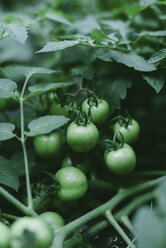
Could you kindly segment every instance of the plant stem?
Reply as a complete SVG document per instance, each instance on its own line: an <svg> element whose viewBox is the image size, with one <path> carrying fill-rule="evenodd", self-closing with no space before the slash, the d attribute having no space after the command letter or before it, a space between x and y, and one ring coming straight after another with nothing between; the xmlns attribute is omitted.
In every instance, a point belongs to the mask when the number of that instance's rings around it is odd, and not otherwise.
<svg viewBox="0 0 166 248"><path fill-rule="evenodd" d="M125 207L121 210L117 212L114 216L117 221L122 221L123 216L128 216L138 207L144 203L150 200L155 196L154 192L150 192L140 196L133 199L131 203L130 203ZM91 236L95 235L97 233L108 226L109 225L108 221L104 220L99 222L93 226L89 228L88 229L88 235ZM83 238L81 234L77 234L63 243L65 248L70 248L75 246L82 242ZM134 230L135 229L132 229L132 233Z"/></svg>
<svg viewBox="0 0 166 248"><path fill-rule="evenodd" d="M126 215L129 216L131 212L132 212L139 206L144 203L150 201L153 197L154 199L155 193L154 191L151 192L149 192L143 195L136 197L132 202L122 209L115 214L115 217L117 221L121 221L122 216Z"/></svg>
<svg viewBox="0 0 166 248"><path fill-rule="evenodd" d="M0 186L0 194L15 206L22 212L27 215L36 216L36 213L32 210L34 209L31 209L28 207L24 205L13 196L10 193Z"/></svg>
<svg viewBox="0 0 166 248"><path fill-rule="evenodd" d="M89 221L99 216L104 215L107 210L111 210L111 211L120 203L133 195L149 189L155 186L164 179L165 179L165 177L161 177L163 178L160 178L137 185L124 189L122 189L112 198L107 202L95 209L77 219L61 228L55 231L56 234L62 233L66 236L65 237L68 235L75 229Z"/></svg>
<svg viewBox="0 0 166 248"><path fill-rule="evenodd" d="M117 188L115 184L111 184L111 183L96 179L94 180L89 180L88 183L89 187L95 189L102 189L112 191L117 191L118 188Z"/></svg>
<svg viewBox="0 0 166 248"><path fill-rule="evenodd" d="M118 223L115 219L110 210L107 210L105 214L105 216L110 223L120 235L127 244L129 246L132 248L135 248L135 246L126 234Z"/></svg>
<svg viewBox="0 0 166 248"><path fill-rule="evenodd" d="M1 213L3 217L7 218L6 219L16 220L20 217L12 215L5 213Z"/></svg>
<svg viewBox="0 0 166 248"><path fill-rule="evenodd" d="M31 194L30 180L29 171L28 160L26 146L24 130L24 111L23 107L24 97L25 90L29 79L29 77L27 77L24 84L21 94L20 99L20 107L21 123L21 141L23 150L24 158L25 167L26 183L28 199L28 207L32 209L33 209L32 192Z"/></svg>

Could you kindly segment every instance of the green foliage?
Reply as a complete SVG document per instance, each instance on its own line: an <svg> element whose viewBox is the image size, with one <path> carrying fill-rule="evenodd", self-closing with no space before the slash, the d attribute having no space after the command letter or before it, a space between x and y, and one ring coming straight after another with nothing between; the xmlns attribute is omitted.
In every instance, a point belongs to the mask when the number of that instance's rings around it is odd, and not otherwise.
<svg viewBox="0 0 166 248"><path fill-rule="evenodd" d="M155 186L163 179L150 180L149 176L155 178L166 174L165 167L165 147L166 131L165 127L166 119L165 111L166 105L165 71L166 67L166 32L165 28L166 14L166 0L92 0L43 0L39 1L25 0L8 1L2 0L0 4L0 195L2 195L0 221L11 222L6 219L16 220L20 215L19 211L26 216L34 216L40 212L47 211L57 212L64 217L66 225L56 230L56 235L51 248L74 247L105 247L110 246L138 248L165 248L166 241L164 232L166 225L165 217L166 215L165 182L156 190ZM134 171L129 175L124 167L122 172L112 173L117 171L117 160L114 164L115 169L111 169L112 163L104 162L104 150L117 153L124 140L121 132L115 129L117 121L126 114L127 122L123 124L126 132L134 119L140 124L140 136L133 145L135 151L133 160L130 165L131 154L126 160L129 172ZM41 156L35 151L33 140L39 135L54 140L52 147L53 154L56 149L55 145L59 140L60 147L59 156ZM72 167L68 167L66 176L67 180L66 195L58 198L60 183L55 176L61 169L62 162L67 154L71 160ZM82 193L78 192L78 197L72 194L68 196L69 186L73 187L75 191L79 190L79 182L77 175L74 179L78 184L72 182L68 171L76 169L81 164L82 171L86 171L87 181ZM100 108L100 104L94 99L103 100L108 104L106 116L98 116L97 129L91 121L95 122L93 117L92 108ZM131 215L141 204L153 200L155 201L153 208L148 205L138 210L134 219L135 234L129 219ZM33 232L27 232L25 227L25 233L18 237L23 242L19 245L28 246L35 245L28 241L34 236ZM123 227L124 224L137 238L137 242L132 242L132 237ZM112 242L114 230L107 228L110 223L116 229L115 238ZM56 130L60 134L58 139L49 135ZM14 96L17 103L15 108L14 102L9 109L9 102ZM81 108L86 99L89 99L87 109ZM126 161L122 157L118 164L121 171L122 164ZM49 152L49 146L42 147L43 152ZM88 171L84 166L84 161L88 161ZM98 233L102 234L96 240L93 236ZM87 132L89 125L94 129ZM63 203L69 197L71 202ZM40 139L37 147L42 146ZM116 222L123 222L121 226ZM100 232L105 228L106 232ZM121 237L125 243L121 242ZM137 163L135 168L136 156Z"/></svg>

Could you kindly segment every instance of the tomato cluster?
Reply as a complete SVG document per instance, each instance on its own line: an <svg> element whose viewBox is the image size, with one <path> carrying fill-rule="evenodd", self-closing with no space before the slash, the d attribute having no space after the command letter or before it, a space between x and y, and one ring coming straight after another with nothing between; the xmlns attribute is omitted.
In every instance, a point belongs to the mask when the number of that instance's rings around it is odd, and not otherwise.
<svg viewBox="0 0 166 248"><path fill-rule="evenodd" d="M49 114L68 116L72 106L74 117L71 122L67 127L65 131L66 143L69 147L67 149L72 151L75 154L83 154L93 152L97 144L100 146L99 140L102 139L100 130L102 129L110 115L110 108L108 102L103 99L98 98L96 95L92 94L86 99L83 102L81 108L77 109L77 104L61 104L58 95L55 93L49 93L48 97L50 105L48 106ZM104 161L110 171L119 176L126 175L133 171L136 165L136 154L130 144L134 143L138 138L140 130L138 122L130 117L123 117L114 118L116 121L111 125L110 136L112 131L115 137L114 141L110 141L111 145L107 146L107 142L103 141L105 144ZM71 159L70 153L66 154L61 163L62 168L57 171L55 175L55 179L59 185L57 192L58 197L63 201L70 201L78 199L84 196L87 191L88 187L87 177L84 175L91 169L90 160L85 158L76 162ZM48 134L37 135L34 139L34 147L38 155L45 158L61 158L65 151L65 145L63 141L63 132L59 130L56 130Z"/></svg>
<svg viewBox="0 0 166 248"><path fill-rule="evenodd" d="M0 247L3 248L9 248L7 247L16 248L48 248L52 243L56 229L60 228L65 225L63 218L58 214L54 212L46 212L36 217L26 217L18 218L12 225L10 229L6 224L0 223Z"/></svg>

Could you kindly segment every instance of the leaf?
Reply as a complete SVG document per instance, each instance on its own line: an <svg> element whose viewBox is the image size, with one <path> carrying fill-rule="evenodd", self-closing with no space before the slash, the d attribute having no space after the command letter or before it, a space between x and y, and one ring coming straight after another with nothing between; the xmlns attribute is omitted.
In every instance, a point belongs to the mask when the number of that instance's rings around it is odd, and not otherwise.
<svg viewBox="0 0 166 248"><path fill-rule="evenodd" d="M51 74L59 71L52 70L44 68L35 67L21 66L17 65L19 66L7 66L1 69L3 75L13 80L18 81L24 78L29 78L33 75L40 74Z"/></svg>
<svg viewBox="0 0 166 248"><path fill-rule="evenodd" d="M52 20L62 23L67 25L71 25L72 24L64 14L63 12L57 12L59 11L54 12L48 11L45 15L46 17Z"/></svg>
<svg viewBox="0 0 166 248"><path fill-rule="evenodd" d="M14 168L15 173L20 177L20 176L25 175L25 168L24 161L24 157L22 152L18 152L20 153L15 153L9 161L8 159L8 164L13 170ZM28 160L29 168L31 169L35 166L36 162L35 161L36 157L36 153L34 151L28 150Z"/></svg>
<svg viewBox="0 0 166 248"><path fill-rule="evenodd" d="M156 93L159 93L163 87L165 83L166 79L165 81L165 77L163 73L161 72L155 72L157 73L146 74L148 75L143 75L143 77L147 82L150 85L155 89Z"/></svg>
<svg viewBox="0 0 166 248"><path fill-rule="evenodd" d="M160 30L156 31L144 31L137 35L140 36L146 36L147 35L157 37L165 37L166 35L166 30Z"/></svg>
<svg viewBox="0 0 166 248"><path fill-rule="evenodd" d="M4 158L1 155L0 158L0 184L2 184L12 188L16 190L17 191L19 187L19 182L17 174L16 174L14 169L8 164L8 160Z"/></svg>
<svg viewBox="0 0 166 248"><path fill-rule="evenodd" d="M103 98L107 98L107 100L110 104L110 112L113 113L115 109L120 109L120 102L121 98L122 100L126 98L127 92L127 88L130 88L132 85L132 81L128 78L115 78L117 79L108 80L102 81L104 82L99 82L97 86L100 91L100 95L101 94Z"/></svg>
<svg viewBox="0 0 166 248"><path fill-rule="evenodd" d="M63 41L59 41L49 42L40 50L35 53L39 53L48 52L54 51L63 50L67 48L72 47L78 44L79 44L80 41L78 40L65 40Z"/></svg>
<svg viewBox="0 0 166 248"><path fill-rule="evenodd" d="M98 29L95 29L91 34L91 38L96 41L100 43L101 42L105 40L110 41L108 42L114 43L118 41L118 40L115 36L114 34L111 34L108 36L102 31Z"/></svg>
<svg viewBox="0 0 166 248"><path fill-rule="evenodd" d="M166 236L163 230L165 230L166 226L166 222L163 221L165 220L157 216L155 210L151 211L152 210L148 207L142 207L136 214L134 219L133 222L135 231L136 229L136 234L138 242L138 247L141 248L164 248L166 243Z"/></svg>
<svg viewBox="0 0 166 248"><path fill-rule="evenodd" d="M75 33L76 30L78 34L88 35L89 34L95 29L100 29L100 26L97 21L95 16L93 15L90 15L86 16L82 19L78 21L71 26L72 31Z"/></svg>
<svg viewBox="0 0 166 248"><path fill-rule="evenodd" d="M159 0L140 0L140 5L143 6L151 5L153 3L157 2Z"/></svg>
<svg viewBox="0 0 166 248"><path fill-rule="evenodd" d="M45 92L59 88L67 87L72 85L76 83L73 82L59 82L55 83L47 83L37 84L28 88L28 90L32 93L29 95L25 96L25 99L29 98L36 95L41 94Z"/></svg>
<svg viewBox="0 0 166 248"><path fill-rule="evenodd" d="M14 125L9 123L3 123L5 122L1 123L0 124L0 141L8 140L11 139L17 135L13 133L13 132L15 128L15 127Z"/></svg>
<svg viewBox="0 0 166 248"><path fill-rule="evenodd" d="M152 71L156 70L156 67L154 65L148 64L146 60L142 57L138 55L135 53L124 53L117 51L111 50L109 53L112 58L117 62L121 63L129 67L131 67L135 69L135 70L149 72L147 71Z"/></svg>
<svg viewBox="0 0 166 248"><path fill-rule="evenodd" d="M9 23L11 24L6 25L8 24L4 24L3 27L8 33L10 37L14 39L23 44L24 44L28 37L27 32L27 28L26 28L19 24L15 23Z"/></svg>
<svg viewBox="0 0 166 248"><path fill-rule="evenodd" d="M157 63L166 58L166 49L162 49L156 52L156 53L152 55L148 61L148 63L154 64L152 63Z"/></svg>
<svg viewBox="0 0 166 248"><path fill-rule="evenodd" d="M17 84L14 82L8 79L4 79L0 78L0 98L8 98L14 95L14 92L17 88Z"/></svg>
<svg viewBox="0 0 166 248"><path fill-rule="evenodd" d="M45 134L49 133L66 124L70 119L63 116L51 116L47 115L49 116L44 116L32 121L32 122L29 123L28 127L30 130L30 132L25 132L26 135L31 137L34 136L41 134Z"/></svg>

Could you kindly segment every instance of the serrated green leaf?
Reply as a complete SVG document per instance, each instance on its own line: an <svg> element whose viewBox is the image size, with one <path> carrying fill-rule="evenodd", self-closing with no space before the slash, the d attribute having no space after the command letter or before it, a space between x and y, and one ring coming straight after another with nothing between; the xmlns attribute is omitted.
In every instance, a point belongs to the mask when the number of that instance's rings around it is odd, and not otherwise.
<svg viewBox="0 0 166 248"><path fill-rule="evenodd" d="M67 87L72 85L75 83L73 82L59 82L55 83L45 83L39 84L32 86L31 86L27 89L32 93L26 96L25 95L25 99L27 99L33 96L44 93L45 92L59 88Z"/></svg>
<svg viewBox="0 0 166 248"><path fill-rule="evenodd" d="M27 28L17 23L11 23L9 24L4 24L3 27L8 33L10 37L23 44L24 44L28 37L27 32Z"/></svg>
<svg viewBox="0 0 166 248"><path fill-rule="evenodd" d="M11 139L17 135L13 133L13 132L15 128L16 127L12 124L10 123L6 123L2 122L4 123L0 123L0 141L8 140Z"/></svg>
<svg viewBox="0 0 166 248"><path fill-rule="evenodd" d="M120 102L121 98L123 101L126 97L127 93L127 88L130 88L132 85L132 81L128 78L115 78L117 79L106 80L102 82L99 82L97 87L100 91L101 97L102 95L104 99L105 97L110 104L110 112L113 113L115 109L120 109Z"/></svg>
<svg viewBox="0 0 166 248"><path fill-rule="evenodd" d="M33 75L40 74L50 74L55 73L60 71L57 71L44 68L34 67L22 66L16 65L18 66L7 66L3 68L1 68L3 75L13 80L18 81L24 78L29 78Z"/></svg>
<svg viewBox="0 0 166 248"><path fill-rule="evenodd" d="M72 47L78 44L79 44L80 41L78 40L66 40L62 41L59 41L49 42L40 50L35 53L51 52L54 51L63 50L67 48Z"/></svg>
<svg viewBox="0 0 166 248"><path fill-rule="evenodd" d="M156 67L154 65L148 64L146 60L142 57L138 55L135 53L123 53L118 51L110 50L109 53L111 57L112 58L116 61L125 65L129 67L131 67L135 69L135 70L149 72L147 71L152 71L156 70Z"/></svg>
<svg viewBox="0 0 166 248"><path fill-rule="evenodd" d="M52 20L62 23L67 25L71 25L72 24L68 19L63 13L64 12L56 12L58 11L54 12L48 11L45 15L46 17Z"/></svg>
<svg viewBox="0 0 166 248"><path fill-rule="evenodd" d="M157 63L166 58L166 49L162 49L158 51L149 58L148 63L154 64L152 63Z"/></svg>
<svg viewBox="0 0 166 248"><path fill-rule="evenodd" d="M14 169L10 166L8 162L9 162L9 161L1 156L0 157L0 184L2 184L6 186L10 187L16 190L17 191L19 187L19 180L17 174L16 174Z"/></svg>
<svg viewBox="0 0 166 248"><path fill-rule="evenodd" d="M164 74L161 72L157 72L155 73L154 73L143 75L143 77L147 82L147 83L153 87L157 94L158 93L159 93L163 87L165 83L166 80Z"/></svg>
<svg viewBox="0 0 166 248"><path fill-rule="evenodd" d="M14 82L8 79L4 79L0 78L0 98L8 98L14 95L14 92L17 88L17 84Z"/></svg>
<svg viewBox="0 0 166 248"><path fill-rule="evenodd" d="M115 43L115 40L112 39L115 37L111 36L110 37L108 36L102 31L98 29L95 29L91 34L91 38L96 41L100 43L101 42L105 40L107 40L107 41ZM117 38L116 41L118 40Z"/></svg>
<svg viewBox="0 0 166 248"><path fill-rule="evenodd" d="M26 132L24 133L28 136L35 136L41 134L45 134L49 133L66 124L70 119L63 116L54 116L46 115L48 116L44 116L32 121L33 122L29 123L28 127L30 130L30 132Z"/></svg>

